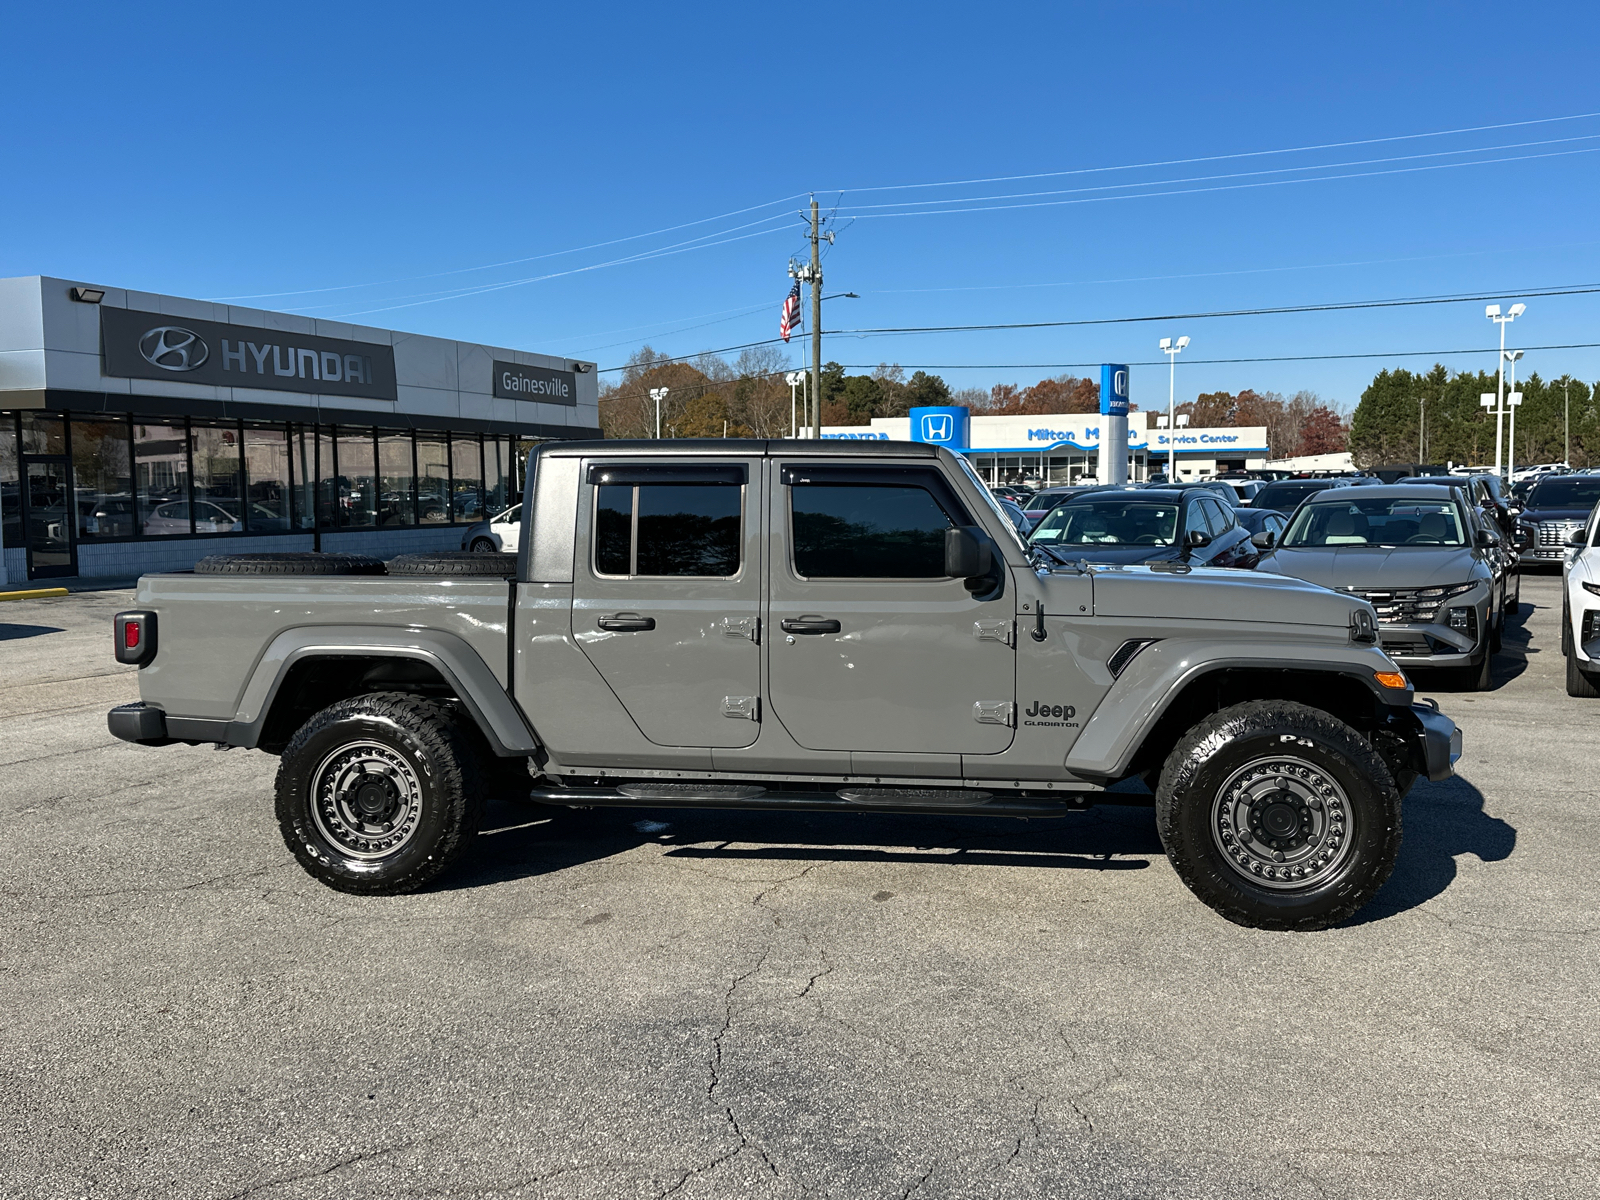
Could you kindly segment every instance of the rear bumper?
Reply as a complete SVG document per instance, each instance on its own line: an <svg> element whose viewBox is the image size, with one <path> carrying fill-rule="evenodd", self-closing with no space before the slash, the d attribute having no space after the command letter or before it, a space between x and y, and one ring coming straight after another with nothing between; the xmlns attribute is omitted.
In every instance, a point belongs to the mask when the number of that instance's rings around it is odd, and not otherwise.
<svg viewBox="0 0 1600 1200"><path fill-rule="evenodd" d="M1454 773L1454 765L1461 756L1463 749L1462 733L1453 721L1430 703L1415 703L1410 709L1422 727L1424 756L1428 779L1435 781L1446 779Z"/></svg>
<svg viewBox="0 0 1600 1200"><path fill-rule="evenodd" d="M109 711L107 718L108 727L111 734L121 740L135 743L160 745L169 741L164 711L141 702L135 702L118 706Z"/></svg>

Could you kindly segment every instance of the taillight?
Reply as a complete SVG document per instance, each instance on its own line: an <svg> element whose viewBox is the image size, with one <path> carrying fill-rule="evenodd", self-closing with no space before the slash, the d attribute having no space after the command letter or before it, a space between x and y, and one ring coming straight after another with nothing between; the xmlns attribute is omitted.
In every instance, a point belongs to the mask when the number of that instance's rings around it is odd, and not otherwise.
<svg viewBox="0 0 1600 1200"><path fill-rule="evenodd" d="M156 613L149 611L130 611L117 614L114 619L114 650L116 660L121 663L139 666L147 665L156 655Z"/></svg>

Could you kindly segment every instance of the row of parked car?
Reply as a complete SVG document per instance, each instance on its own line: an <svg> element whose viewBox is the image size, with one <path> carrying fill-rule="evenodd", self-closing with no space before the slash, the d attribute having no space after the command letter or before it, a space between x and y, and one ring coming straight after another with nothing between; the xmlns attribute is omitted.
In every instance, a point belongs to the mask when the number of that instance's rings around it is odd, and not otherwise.
<svg viewBox="0 0 1600 1200"><path fill-rule="evenodd" d="M1391 484L1367 475L1267 480L1238 479L1045 489L1028 495L1009 488L995 488L997 500L1027 543L1062 561L1231 567L1285 574L1366 598L1376 608L1384 650L1400 665L1445 673L1456 687L1479 689L1490 687L1493 656L1500 651L1506 621L1520 610L1520 570L1535 563L1564 564L1569 577L1565 639L1569 693L1586 696L1600 677L1600 612L1573 598L1579 592L1600 597L1600 565L1591 561L1600 475L1544 475L1533 481L1523 504L1505 492L1493 474L1410 477Z"/></svg>

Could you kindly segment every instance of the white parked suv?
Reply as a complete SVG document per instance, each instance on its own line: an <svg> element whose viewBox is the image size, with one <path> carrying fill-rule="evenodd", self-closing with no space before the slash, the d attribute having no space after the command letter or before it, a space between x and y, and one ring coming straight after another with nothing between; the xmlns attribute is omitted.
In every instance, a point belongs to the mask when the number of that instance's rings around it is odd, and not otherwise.
<svg viewBox="0 0 1600 1200"><path fill-rule="evenodd" d="M1600 504L1596 504L1582 528L1571 535L1571 552L1563 567L1563 616L1562 647L1566 662L1566 690L1571 697L1600 698Z"/></svg>

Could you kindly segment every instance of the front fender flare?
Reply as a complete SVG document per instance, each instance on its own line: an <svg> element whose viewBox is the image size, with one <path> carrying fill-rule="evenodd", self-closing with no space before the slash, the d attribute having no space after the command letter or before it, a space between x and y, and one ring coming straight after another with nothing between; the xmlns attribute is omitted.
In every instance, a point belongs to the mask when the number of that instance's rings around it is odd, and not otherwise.
<svg viewBox="0 0 1600 1200"><path fill-rule="evenodd" d="M286 630L275 637L255 664L241 696L233 720L228 723L226 741L232 745L255 748L282 681L295 664L306 659L343 656L404 658L425 662L438 670L476 721L499 756L529 755L540 748L539 740L488 665L463 639L446 632L422 629L393 629L365 626L311 626Z"/></svg>

